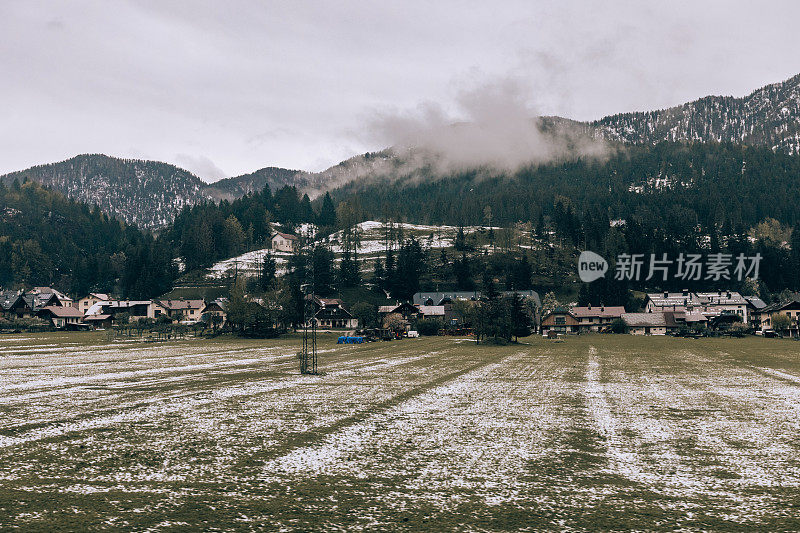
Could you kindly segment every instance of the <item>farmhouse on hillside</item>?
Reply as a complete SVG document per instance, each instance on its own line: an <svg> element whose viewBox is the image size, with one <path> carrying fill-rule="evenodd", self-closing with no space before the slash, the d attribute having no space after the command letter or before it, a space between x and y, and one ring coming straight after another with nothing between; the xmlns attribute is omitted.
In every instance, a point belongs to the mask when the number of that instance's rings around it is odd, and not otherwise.
<svg viewBox="0 0 800 533"><path fill-rule="evenodd" d="M271 237L271 246L272 250L291 253L294 252L298 238L294 235L278 232Z"/></svg>

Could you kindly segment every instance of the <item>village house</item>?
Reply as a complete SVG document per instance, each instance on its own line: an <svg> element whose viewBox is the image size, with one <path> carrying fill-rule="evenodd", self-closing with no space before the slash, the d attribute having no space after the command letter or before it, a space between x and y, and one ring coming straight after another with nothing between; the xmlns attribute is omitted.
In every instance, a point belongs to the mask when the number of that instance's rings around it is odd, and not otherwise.
<svg viewBox="0 0 800 533"><path fill-rule="evenodd" d="M52 326L58 329L80 329L82 325L83 313L78 309L72 306L46 306L37 312L37 316L44 319L49 320Z"/></svg>
<svg viewBox="0 0 800 533"><path fill-rule="evenodd" d="M559 306L544 315L541 324L541 331L545 336L551 332L562 333L579 333L581 324L580 320L572 311L565 307Z"/></svg>
<svg viewBox="0 0 800 533"><path fill-rule="evenodd" d="M715 292L702 292L696 294L701 303L702 311L706 316L728 314L737 315L742 323L746 324L749 322L748 307L748 301L738 292L720 290Z"/></svg>
<svg viewBox="0 0 800 533"><path fill-rule="evenodd" d="M79 310L84 314L93 306L100 302L108 301L111 299L109 295L104 293L89 293L89 294L77 300L76 305Z"/></svg>
<svg viewBox="0 0 800 533"><path fill-rule="evenodd" d="M413 322L423 317L423 315L419 308L407 302L403 302L390 305L379 306L378 311L382 323L386 321L387 317L392 315L396 315L402 323L403 328L408 330Z"/></svg>
<svg viewBox="0 0 800 533"><path fill-rule="evenodd" d="M645 312L684 312L693 313L700 312L707 318L712 318L724 315L736 315L742 323L747 324L751 319L751 313L755 306L763 303L756 297L744 297L738 292L723 290L693 293L685 289L680 292L647 293L645 308Z"/></svg>
<svg viewBox="0 0 800 533"><path fill-rule="evenodd" d="M18 291L4 290L0 292L0 317L10 315L10 310L11 306L15 303L20 294Z"/></svg>
<svg viewBox="0 0 800 533"><path fill-rule="evenodd" d="M297 237L293 235L279 232L276 232L271 239L271 246L272 250L291 253L294 252L297 242Z"/></svg>
<svg viewBox="0 0 800 533"><path fill-rule="evenodd" d="M431 306L423 305L415 306L419 311L423 319L437 320L443 322L444 322L446 317L446 307L450 307L450 304L446 305L441 305Z"/></svg>
<svg viewBox="0 0 800 533"><path fill-rule="evenodd" d="M349 311L340 299L321 298L315 295L309 295L308 298L314 310L312 319L318 328L353 329L359 328L358 320Z"/></svg>
<svg viewBox="0 0 800 533"><path fill-rule="evenodd" d="M113 318L111 314L94 314L90 315L85 315L82 321L93 329L106 329L111 327Z"/></svg>
<svg viewBox="0 0 800 533"><path fill-rule="evenodd" d="M206 302L201 299L161 299L153 302L152 318L157 318L160 316L165 315L174 320L178 320L184 323L195 323L201 320L202 311L206 306Z"/></svg>
<svg viewBox="0 0 800 533"><path fill-rule="evenodd" d="M621 319L625 322L626 328L628 333L634 335L665 335L669 332L677 330L678 326L673 312L667 311L662 312L626 313L622 314Z"/></svg>
<svg viewBox="0 0 800 533"><path fill-rule="evenodd" d="M15 294L17 295L2 301L3 313L7 318L28 319L35 316L35 312L32 306L34 300L31 296L26 298L24 294L20 293Z"/></svg>
<svg viewBox="0 0 800 533"><path fill-rule="evenodd" d="M685 289L680 292L670 292L666 291L659 293L649 293L646 295L645 308L645 312L650 313L669 311L680 311L693 310L700 307L701 303L699 298L693 293Z"/></svg>
<svg viewBox="0 0 800 533"><path fill-rule="evenodd" d="M754 296L746 296L744 297L747 302L749 324L757 331L761 329L760 318L761 320L761 312L767 305L761 298Z"/></svg>
<svg viewBox="0 0 800 533"><path fill-rule="evenodd" d="M594 306L590 305L583 307L577 306L572 308L572 313L579 322L579 330L597 332L611 325L613 321L620 318L625 311L624 306Z"/></svg>
<svg viewBox="0 0 800 533"><path fill-rule="evenodd" d="M217 298L217 299L206 304L206 306L202 309L201 314L202 319L208 323L220 326L224 324L227 320L227 312L228 298Z"/></svg>
<svg viewBox="0 0 800 533"><path fill-rule="evenodd" d="M37 304L40 308L46 305L69 306L73 306L73 300L68 296L50 287L35 287L29 291L26 291L26 294L35 296ZM45 305L44 302L48 302Z"/></svg>
<svg viewBox="0 0 800 533"><path fill-rule="evenodd" d="M760 332L772 330L779 334L794 337L800 335L800 299L796 298L789 299L766 306L759 311L759 316ZM773 321L775 315L786 315L790 320L788 327L781 328L777 328Z"/></svg>

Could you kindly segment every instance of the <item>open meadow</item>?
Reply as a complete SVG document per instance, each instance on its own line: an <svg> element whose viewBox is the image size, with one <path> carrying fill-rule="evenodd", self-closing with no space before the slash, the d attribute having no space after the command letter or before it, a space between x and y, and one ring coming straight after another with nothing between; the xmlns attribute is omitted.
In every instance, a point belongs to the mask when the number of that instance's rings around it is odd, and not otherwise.
<svg viewBox="0 0 800 533"><path fill-rule="evenodd" d="M90 529L128 529L140 531L365 529L404 530L671 530L676 528L722 530L800 530L800 342L772 339L684 339L603 335L572 336L559 344L532 337L523 344L500 347L478 346L469 339L429 338L360 345L335 345L333 335L320 341L320 376L298 375L298 338L262 341L225 338L164 343L110 342L100 333L0 336L0 528L39 531Z"/></svg>

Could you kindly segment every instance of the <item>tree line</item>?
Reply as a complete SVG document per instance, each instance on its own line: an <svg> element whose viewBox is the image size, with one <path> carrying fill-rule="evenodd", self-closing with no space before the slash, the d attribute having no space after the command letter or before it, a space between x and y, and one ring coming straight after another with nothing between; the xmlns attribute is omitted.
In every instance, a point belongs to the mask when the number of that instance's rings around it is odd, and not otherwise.
<svg viewBox="0 0 800 533"><path fill-rule="evenodd" d="M85 294L90 291L115 293L132 298L150 298L168 291L177 275L172 248L165 240L103 214L98 207L91 207L69 199L34 182L21 183L16 180L9 186L0 185L0 287L54 286L73 294Z"/></svg>

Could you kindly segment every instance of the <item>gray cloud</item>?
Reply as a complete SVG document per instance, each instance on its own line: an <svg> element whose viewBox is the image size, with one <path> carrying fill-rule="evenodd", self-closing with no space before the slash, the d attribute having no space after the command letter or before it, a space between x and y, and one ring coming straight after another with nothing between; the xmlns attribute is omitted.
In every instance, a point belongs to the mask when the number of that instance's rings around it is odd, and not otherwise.
<svg viewBox="0 0 800 533"><path fill-rule="evenodd" d="M509 78L496 82L488 82L472 88L459 91L455 98L455 113L451 115L439 105L427 103L410 112L391 113L381 112L368 121L367 131L373 135L376 144L391 146L397 151L414 153L434 162L443 172L480 167L512 171L530 163L539 163L573 155L602 155L606 152L603 142L586 139L578 144L578 136L568 136L566 131L544 133L541 129L537 112L530 103L531 89L524 81Z"/></svg>
<svg viewBox="0 0 800 533"><path fill-rule="evenodd" d="M226 177L228 175L221 169L209 158L201 155L176 154L174 160L177 165L188 170L202 179L207 182L213 182Z"/></svg>

